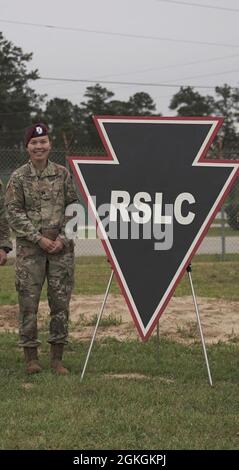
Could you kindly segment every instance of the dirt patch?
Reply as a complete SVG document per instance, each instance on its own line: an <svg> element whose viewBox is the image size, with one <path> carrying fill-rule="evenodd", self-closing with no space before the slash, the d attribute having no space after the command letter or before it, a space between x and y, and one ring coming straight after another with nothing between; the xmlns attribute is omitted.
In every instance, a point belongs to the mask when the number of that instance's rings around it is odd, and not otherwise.
<svg viewBox="0 0 239 470"><path fill-rule="evenodd" d="M21 384L21 388L24 388L22 389L29 391L27 390L32 390L34 388L34 384L30 383L23 383Z"/></svg>
<svg viewBox="0 0 239 470"><path fill-rule="evenodd" d="M214 299L203 298L197 297L204 336L207 343L217 343L219 340L225 342L230 341L239 342L239 302ZM196 341L200 341L192 297L187 295L186 297L173 297L169 303L159 322L159 327L160 335L181 342L188 343ZM134 339L139 337L139 336L124 299L122 295L117 295L109 294L97 334L97 338L114 337L119 340ZM95 319L99 312L103 297L102 295L94 295L90 296L73 296L71 301L70 334L73 337L82 340L88 340L92 337ZM18 306L0 306L0 331L17 331L18 325ZM38 321L39 320L39 329L48 329L49 311L47 302L40 302Z"/></svg>
<svg viewBox="0 0 239 470"><path fill-rule="evenodd" d="M128 374L104 374L105 379L106 378L113 379L137 379L135 380L150 379L151 381L151 377L141 374L135 373L132 373Z"/></svg>
<svg viewBox="0 0 239 470"><path fill-rule="evenodd" d="M137 373L130 373L126 374L104 374L104 377L108 379L117 379L140 380L144 379L145 380L150 380L152 383L152 377ZM163 383L169 384L174 383L174 380L172 379L167 378L163 377L157 377L157 381L158 380Z"/></svg>

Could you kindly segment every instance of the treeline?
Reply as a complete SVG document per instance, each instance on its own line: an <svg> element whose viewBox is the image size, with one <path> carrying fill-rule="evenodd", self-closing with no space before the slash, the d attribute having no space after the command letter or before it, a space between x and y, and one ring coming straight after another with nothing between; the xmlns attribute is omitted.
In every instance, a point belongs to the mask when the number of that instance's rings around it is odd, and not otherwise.
<svg viewBox="0 0 239 470"><path fill-rule="evenodd" d="M84 96L84 100L79 105L73 104L70 100L57 98L47 100L47 95L40 95L29 85L40 77L37 69L29 72L29 63L32 58L32 53L24 53L21 48L8 41L0 31L0 148L21 148L24 129L32 123L38 121L45 121L50 128L54 145L65 150L78 149L85 147L97 148L102 146L92 120L92 115L161 115L149 93L139 92L131 96L128 101L122 101L115 99L114 93L99 84L87 87ZM169 107L177 116L198 116L219 115L224 117L224 125L216 143L216 149L220 157L237 154L238 150L239 90L226 85L215 87L215 96L204 96L190 87L181 87L177 93L172 97Z"/></svg>

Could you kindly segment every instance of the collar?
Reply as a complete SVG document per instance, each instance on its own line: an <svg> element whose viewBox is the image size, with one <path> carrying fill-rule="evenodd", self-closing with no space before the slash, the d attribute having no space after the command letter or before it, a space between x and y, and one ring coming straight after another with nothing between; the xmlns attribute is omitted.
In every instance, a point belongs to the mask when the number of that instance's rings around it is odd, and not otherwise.
<svg viewBox="0 0 239 470"><path fill-rule="evenodd" d="M56 166L52 161L48 160L47 166L43 169L40 175L41 179L43 177L52 176L57 174ZM38 172L32 163L30 159L28 163L29 164L30 172L31 175L34 176L39 176L39 174Z"/></svg>

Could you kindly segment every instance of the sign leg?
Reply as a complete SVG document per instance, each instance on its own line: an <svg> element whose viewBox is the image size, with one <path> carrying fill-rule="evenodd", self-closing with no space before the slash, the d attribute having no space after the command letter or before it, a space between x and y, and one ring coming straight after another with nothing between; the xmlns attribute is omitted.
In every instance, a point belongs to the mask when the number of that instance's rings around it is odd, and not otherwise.
<svg viewBox="0 0 239 470"><path fill-rule="evenodd" d="M207 369L209 382L211 386L213 385L210 371L209 362L208 360L206 348L201 323L199 312L199 311L196 298L193 284L192 280L191 271L191 265L189 265L187 269L189 279L192 293L194 304L196 316L200 333L201 341L204 355Z"/></svg>
<svg viewBox="0 0 239 470"><path fill-rule="evenodd" d="M107 287L102 304L97 320L94 331L91 341L88 351L83 369L80 380L82 383L84 376L87 365L91 352L96 335L100 320L105 306L108 295L111 285L114 274L114 271L112 270L111 274Z"/></svg>
<svg viewBox="0 0 239 470"><path fill-rule="evenodd" d="M159 354L160 342L159 337L160 333L159 328L159 321L157 324L157 360L159 364L159 356L160 358Z"/></svg>

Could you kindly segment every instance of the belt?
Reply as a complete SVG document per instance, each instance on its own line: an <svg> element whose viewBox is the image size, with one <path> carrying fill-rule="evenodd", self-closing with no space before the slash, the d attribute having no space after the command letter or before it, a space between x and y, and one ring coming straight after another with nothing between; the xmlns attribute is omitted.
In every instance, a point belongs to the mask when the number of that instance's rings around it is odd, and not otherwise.
<svg viewBox="0 0 239 470"><path fill-rule="evenodd" d="M57 228L53 228L45 229L46 228L40 230L40 231L43 236L44 237L48 238L52 240L56 240L57 236L58 238L59 233L59 229Z"/></svg>

